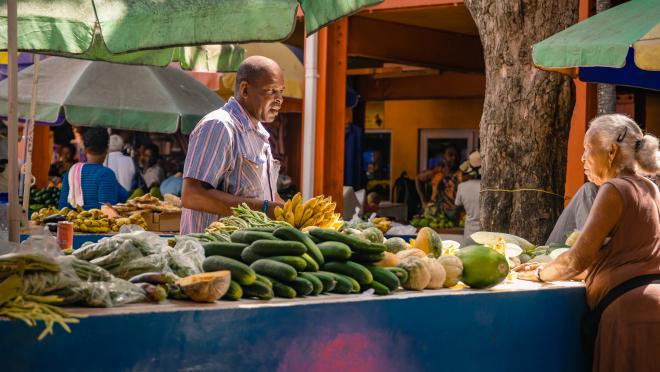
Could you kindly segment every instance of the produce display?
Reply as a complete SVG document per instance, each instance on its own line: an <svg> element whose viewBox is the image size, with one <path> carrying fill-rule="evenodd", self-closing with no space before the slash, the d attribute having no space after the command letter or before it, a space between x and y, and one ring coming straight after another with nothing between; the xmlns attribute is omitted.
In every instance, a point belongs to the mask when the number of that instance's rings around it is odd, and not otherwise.
<svg viewBox="0 0 660 372"><path fill-rule="evenodd" d="M36 211L45 208L57 207L59 202L60 194L60 187L50 186L52 187L48 187L40 189L32 188L30 189L29 208L32 211ZM22 205L22 196L19 201Z"/></svg>
<svg viewBox="0 0 660 372"><path fill-rule="evenodd" d="M443 211L434 206L430 206L424 209L423 214L415 216L411 219L410 224L415 227L419 228L423 227L438 228L460 228L464 227L464 216L449 216Z"/></svg>
<svg viewBox="0 0 660 372"><path fill-rule="evenodd" d="M181 207L180 200L175 196L169 195L167 201L163 201L159 198L151 194L146 194L141 196L133 198L124 203L117 204L111 207L119 216L125 217L129 217L136 214L155 212L164 213L176 213L181 212Z"/></svg>
<svg viewBox="0 0 660 372"><path fill-rule="evenodd" d="M100 209L92 209L87 211L71 209L66 207L59 210L55 208L43 208L32 214L31 218L34 223L41 225L46 225L50 223L56 223L60 221L66 221L74 223L74 231L85 233L96 233L103 234L111 232L117 232L125 225L137 225L145 229L147 225L141 214L135 213L127 217L110 217Z"/></svg>
<svg viewBox="0 0 660 372"><path fill-rule="evenodd" d="M314 227L330 228L336 230L340 228L343 224L340 214L335 213L336 203L332 202L332 198L321 195L315 197L303 203L301 193L297 193L292 199L286 201L283 208L277 207L274 212L276 220L280 221L284 221L297 228L302 229Z"/></svg>

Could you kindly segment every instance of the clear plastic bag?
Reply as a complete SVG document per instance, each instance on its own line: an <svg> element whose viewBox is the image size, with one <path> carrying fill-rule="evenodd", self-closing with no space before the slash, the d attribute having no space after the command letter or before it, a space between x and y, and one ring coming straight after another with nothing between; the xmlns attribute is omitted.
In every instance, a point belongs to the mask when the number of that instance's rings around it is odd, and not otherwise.
<svg viewBox="0 0 660 372"><path fill-rule="evenodd" d="M200 273L203 271L202 266L205 257L204 250L200 242L195 239L190 238L188 239L179 239L175 245L175 247L167 251L167 254L169 258L168 262L171 269L176 275L183 277Z"/></svg>
<svg viewBox="0 0 660 372"><path fill-rule="evenodd" d="M120 265L108 270L116 277L124 279L129 279L138 274L150 272L167 272L171 271L168 265L169 259L169 255L166 253L162 254L155 254L144 257L137 258L129 261L126 261Z"/></svg>

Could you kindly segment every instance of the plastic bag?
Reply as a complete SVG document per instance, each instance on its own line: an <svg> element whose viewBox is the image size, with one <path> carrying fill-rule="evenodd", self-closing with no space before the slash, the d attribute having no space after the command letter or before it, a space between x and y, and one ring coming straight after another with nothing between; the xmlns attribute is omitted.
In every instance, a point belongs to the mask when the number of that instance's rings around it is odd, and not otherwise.
<svg viewBox="0 0 660 372"><path fill-rule="evenodd" d="M57 241L47 230L42 230L30 236L20 244L20 246L16 252L40 252L52 257L56 257L62 254L57 243Z"/></svg>
<svg viewBox="0 0 660 372"><path fill-rule="evenodd" d="M204 249L200 242L195 239L190 238L186 239L179 239L174 247L167 252L169 259L169 265L172 271L178 276L183 277L200 273L203 271L202 266L205 256Z"/></svg>
<svg viewBox="0 0 660 372"><path fill-rule="evenodd" d="M167 272L171 271L168 265L169 259L169 255L166 253L162 254L155 254L144 257L137 258L132 260L123 262L122 264L109 270L116 277L124 279L129 279L138 274L150 272Z"/></svg>
<svg viewBox="0 0 660 372"><path fill-rule="evenodd" d="M114 307L137 302L144 302L147 300L145 292L140 287L125 280L115 278L109 282L95 282L85 283L82 287L84 294L84 302L87 306L98 307Z"/></svg>
<svg viewBox="0 0 660 372"><path fill-rule="evenodd" d="M393 223L391 228L386 232L386 235L391 236L403 236L401 235L409 236L413 236L417 234L417 230L414 226L410 225L403 225L395 223Z"/></svg>
<svg viewBox="0 0 660 372"><path fill-rule="evenodd" d="M109 270L113 268L143 257L141 250L133 244L133 241L129 240L125 240L113 251L106 256L98 257L90 261L94 264Z"/></svg>

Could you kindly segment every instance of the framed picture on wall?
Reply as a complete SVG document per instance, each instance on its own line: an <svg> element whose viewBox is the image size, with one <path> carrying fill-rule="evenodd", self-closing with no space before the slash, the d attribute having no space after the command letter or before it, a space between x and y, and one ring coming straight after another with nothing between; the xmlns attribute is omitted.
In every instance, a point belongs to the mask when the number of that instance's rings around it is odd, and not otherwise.
<svg viewBox="0 0 660 372"><path fill-rule="evenodd" d="M478 148L479 142L479 131L472 129L421 129L419 132L419 150L418 171L420 172L444 164L443 154L447 147L453 146L457 148L458 152L458 164L465 160L470 152Z"/></svg>

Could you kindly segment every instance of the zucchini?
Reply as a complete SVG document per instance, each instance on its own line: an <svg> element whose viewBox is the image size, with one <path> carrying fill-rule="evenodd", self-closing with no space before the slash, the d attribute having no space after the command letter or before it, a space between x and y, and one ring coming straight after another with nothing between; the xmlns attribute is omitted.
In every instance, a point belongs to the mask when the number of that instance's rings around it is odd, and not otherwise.
<svg viewBox="0 0 660 372"><path fill-rule="evenodd" d="M329 292L333 290L337 283L335 276L332 273L319 271L320 272L315 272L307 273L319 279L323 285L323 292Z"/></svg>
<svg viewBox="0 0 660 372"><path fill-rule="evenodd" d="M308 280L301 277L297 277L293 282L284 283L293 288L296 292L297 296L306 296L310 294L314 291L314 287L312 283Z"/></svg>
<svg viewBox="0 0 660 372"><path fill-rule="evenodd" d="M212 256L206 258L203 262L202 266L205 272L211 272L225 270L229 270L231 273L231 279L242 285L248 285L253 284L256 280L256 272L242 262L227 257L219 256Z"/></svg>
<svg viewBox="0 0 660 372"><path fill-rule="evenodd" d="M310 238L308 235L295 228L291 227L281 227L273 233L274 236L283 240L294 241L300 242L305 245L308 254L320 265L324 265L324 258L320 250L314 242Z"/></svg>
<svg viewBox="0 0 660 372"><path fill-rule="evenodd" d="M349 276L354 279L360 284L369 284L373 280L373 276L369 270L363 266L357 263L351 261L343 262L338 262L329 262L324 265L324 270L335 273Z"/></svg>
<svg viewBox="0 0 660 372"><path fill-rule="evenodd" d="M351 260L360 263L364 263L369 264L383 260L385 257L385 255L383 252L376 254L369 254L355 253L351 256Z"/></svg>
<svg viewBox="0 0 660 372"><path fill-rule="evenodd" d="M234 301L238 300L242 297L243 293L243 290L239 283L233 280L231 282L228 290L222 298L224 300L229 300Z"/></svg>
<svg viewBox="0 0 660 372"><path fill-rule="evenodd" d="M321 251L326 261L345 261L349 259L352 255L350 247L344 243L331 241L318 243L318 247Z"/></svg>
<svg viewBox="0 0 660 372"><path fill-rule="evenodd" d="M248 231L259 232L263 232L272 233L280 227L278 226L275 225L271 226L251 227L244 229L244 230Z"/></svg>
<svg viewBox="0 0 660 372"><path fill-rule="evenodd" d="M272 299L274 295L273 290L269 286L264 283L260 281L257 281L251 285L243 286L243 298L249 298L253 297L262 300L268 300Z"/></svg>
<svg viewBox="0 0 660 372"><path fill-rule="evenodd" d="M299 273L299 277L301 277L309 281L313 286L313 290L312 295L317 295L323 292L324 286L321 280L316 276L311 273L307 272Z"/></svg>
<svg viewBox="0 0 660 372"><path fill-rule="evenodd" d="M269 278L272 278L286 282L295 280L297 273L295 269L289 265L284 263L268 259L261 259L252 263L250 267L252 269L257 273L265 276Z"/></svg>
<svg viewBox="0 0 660 372"><path fill-rule="evenodd" d="M380 253L386 250L384 244L375 244L368 241L347 235L330 229L318 228L314 228L310 230L310 234L325 241L332 241L341 242L349 246L353 251L368 254Z"/></svg>
<svg viewBox="0 0 660 372"><path fill-rule="evenodd" d="M218 255L218 256L222 256L232 258L237 260L241 260L241 253L248 245L241 243L217 242L206 242L201 244L204 249L206 257Z"/></svg>
<svg viewBox="0 0 660 372"><path fill-rule="evenodd" d="M400 284L401 284L399 278L392 272L380 267L372 266L366 268L372 273L373 281L386 286L389 291L393 291L399 288Z"/></svg>
<svg viewBox="0 0 660 372"><path fill-rule="evenodd" d="M237 243L250 244L256 241L261 240L279 240L270 233L266 232L255 231L243 230L238 230L233 232L232 232L230 236L231 242Z"/></svg>
<svg viewBox="0 0 660 372"><path fill-rule="evenodd" d="M385 267L384 269L396 275L399 280L400 283L404 283L407 282L409 273L404 269L399 267Z"/></svg>
<svg viewBox="0 0 660 372"><path fill-rule="evenodd" d="M285 241L259 240L252 243L251 246L252 251L260 255L267 256L299 256L306 253L307 249L303 243L291 241Z"/></svg>
<svg viewBox="0 0 660 372"><path fill-rule="evenodd" d="M273 278L269 278L273 285L273 289L274 295L278 297L289 298L294 298L298 295L295 289Z"/></svg>
<svg viewBox="0 0 660 372"><path fill-rule="evenodd" d="M272 288L272 282L266 277L262 275L258 274L255 276L257 277L257 281L259 281L265 284L270 288Z"/></svg>
<svg viewBox="0 0 660 372"><path fill-rule="evenodd" d="M241 254L241 259L244 263L249 264L250 264L260 259L262 259L266 257L260 255L253 252L250 246L249 246L243 250Z"/></svg>
<svg viewBox="0 0 660 372"><path fill-rule="evenodd" d="M320 268L316 260L315 260L308 254L306 253L301 256L304 260L306 263L306 270L314 272L319 270Z"/></svg>
<svg viewBox="0 0 660 372"><path fill-rule="evenodd" d="M340 274L333 274L336 283L335 287L329 292L343 294L348 294L354 291L354 284L352 280L348 277Z"/></svg>
<svg viewBox="0 0 660 372"><path fill-rule="evenodd" d="M274 256L272 257L268 257L268 259L284 263L292 267L298 271L303 271L307 266L306 260L300 257L296 256Z"/></svg>
<svg viewBox="0 0 660 372"><path fill-rule="evenodd" d="M369 284L370 288L373 288L376 295L388 295L392 292L391 291L387 286L375 280Z"/></svg>

